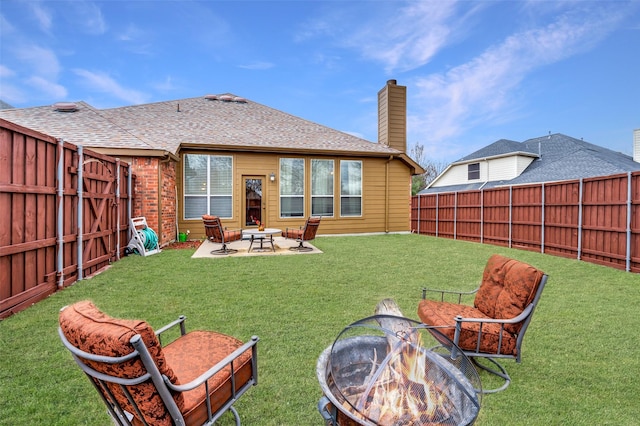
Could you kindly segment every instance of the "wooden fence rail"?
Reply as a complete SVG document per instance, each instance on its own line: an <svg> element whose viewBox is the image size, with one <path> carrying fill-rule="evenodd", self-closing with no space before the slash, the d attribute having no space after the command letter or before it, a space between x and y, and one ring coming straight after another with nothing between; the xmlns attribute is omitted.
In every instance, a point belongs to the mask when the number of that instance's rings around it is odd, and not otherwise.
<svg viewBox="0 0 640 426"><path fill-rule="evenodd" d="M99 154L0 119L0 319L19 311L57 291L99 271L123 254L128 241L128 225L131 208L131 174L129 165L113 158Z"/></svg>
<svg viewBox="0 0 640 426"><path fill-rule="evenodd" d="M640 171L619 175L532 185L512 186L481 190L417 195L412 197L411 232L439 237L458 239L523 249L583 260L633 272L640 272Z"/></svg>

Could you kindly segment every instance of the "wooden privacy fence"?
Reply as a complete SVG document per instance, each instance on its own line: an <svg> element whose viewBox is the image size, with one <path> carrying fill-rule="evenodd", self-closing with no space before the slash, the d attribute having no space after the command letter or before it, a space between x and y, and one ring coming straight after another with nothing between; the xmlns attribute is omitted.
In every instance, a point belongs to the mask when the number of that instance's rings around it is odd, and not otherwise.
<svg viewBox="0 0 640 426"><path fill-rule="evenodd" d="M0 119L0 318L4 318L46 297L56 291L97 272L122 255L128 242L128 220L131 211L132 187L130 166L116 159L99 154Z"/></svg>
<svg viewBox="0 0 640 426"><path fill-rule="evenodd" d="M412 197L411 229L414 233L506 246L573 258L640 273L640 172L619 175L531 185L502 187L483 190L416 195Z"/></svg>

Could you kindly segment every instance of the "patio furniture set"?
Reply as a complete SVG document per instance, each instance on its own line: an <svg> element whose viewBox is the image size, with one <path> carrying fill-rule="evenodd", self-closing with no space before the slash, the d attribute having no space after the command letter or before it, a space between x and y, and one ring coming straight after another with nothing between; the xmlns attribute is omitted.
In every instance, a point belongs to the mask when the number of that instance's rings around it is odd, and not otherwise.
<svg viewBox="0 0 640 426"><path fill-rule="evenodd" d="M479 288L472 292L424 289L417 311L420 322L393 315L377 315L357 321L346 328L318 359L317 374L323 393L317 408L327 425L460 424L472 424L478 415L482 394L503 391L512 380L499 360L507 358L521 363L523 338L547 281L545 273L525 263L496 254L487 261ZM211 425L228 410L233 414L237 426L241 419L233 405L249 388L258 384L257 335L246 344L233 337L211 331L186 332L184 316L154 332L145 321L115 319L102 312L90 301L81 301L60 310L59 335L64 345L93 384L106 405L114 422L121 425ZM505 384L495 389L483 390L480 380L480 369L503 378ZM162 344L161 335L178 326L180 336L166 345ZM462 304L463 296L475 294L473 306ZM405 405L398 399L398 388L409 402ZM295 237L306 242L304 227ZM426 296L434 292L439 295L434 301ZM397 362L410 363L396 368ZM489 360L490 367L480 360Z"/></svg>
<svg viewBox="0 0 640 426"><path fill-rule="evenodd" d="M312 216L307 219L304 225L299 228L287 228L283 231L276 228L262 228L238 229L229 230L223 227L219 216L203 215L202 217L207 237L211 242L221 244L221 248L211 251L211 254L218 255L226 255L235 253L239 250L229 247L229 244L246 238L250 240L249 252L254 251L275 251L274 237L280 234L287 239L292 239L299 243L297 246L289 248L289 250L301 252L314 250L304 243L315 239L321 218ZM253 247L255 241L259 242L259 247ZM270 247L264 245L268 243Z"/></svg>

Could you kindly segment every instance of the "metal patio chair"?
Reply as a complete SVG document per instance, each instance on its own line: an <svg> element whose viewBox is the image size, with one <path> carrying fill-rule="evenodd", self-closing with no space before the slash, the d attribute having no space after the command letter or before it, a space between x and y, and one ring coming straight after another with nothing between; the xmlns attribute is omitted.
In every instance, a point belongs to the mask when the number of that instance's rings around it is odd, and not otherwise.
<svg viewBox="0 0 640 426"><path fill-rule="evenodd" d="M59 317L59 335L64 345L70 352L78 365L88 377L102 398L114 423L120 425L211 425L228 410L234 415L236 425L240 425L240 418L233 405L250 387L257 385L257 336L253 336L249 342L244 344L236 338L212 331L194 331L186 333L184 316L154 332L147 322L136 320L115 319L103 313L91 301L82 301L61 309ZM161 335L171 329L180 336L165 346L161 342Z"/></svg>
<svg viewBox="0 0 640 426"><path fill-rule="evenodd" d="M525 263L496 254L490 257L484 270L482 282L477 289L469 292L423 289L423 300L419 301L418 316L425 325L442 327L441 331L451 339L479 367L504 379L504 384L498 388L482 391L486 394L505 390L512 381L505 368L497 361L502 358L513 359L517 362L521 362L523 339L547 280L547 274ZM463 296L475 295L473 306L462 304ZM426 299L430 291L439 294L438 300ZM480 359L490 360L490 366L480 363Z"/></svg>
<svg viewBox="0 0 640 426"><path fill-rule="evenodd" d="M298 251L312 251L313 247L305 246L303 243L315 239L317 231L322 217L314 216L310 216L307 220L304 226L297 229L293 228L286 228L282 234L283 238L294 239L299 243L298 246L290 247L289 250Z"/></svg>
<svg viewBox="0 0 640 426"><path fill-rule="evenodd" d="M230 230L223 228L219 216L203 215L202 217L207 237L211 242L222 244L222 248L211 251L211 254L218 255L225 255L235 253L239 250L233 249L228 247L228 244L235 241L241 240L243 236L242 229Z"/></svg>

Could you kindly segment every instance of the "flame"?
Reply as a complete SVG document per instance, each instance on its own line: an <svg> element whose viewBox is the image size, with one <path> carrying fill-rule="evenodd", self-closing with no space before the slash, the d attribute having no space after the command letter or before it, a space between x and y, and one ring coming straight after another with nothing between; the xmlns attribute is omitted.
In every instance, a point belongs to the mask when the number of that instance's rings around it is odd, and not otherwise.
<svg viewBox="0 0 640 426"><path fill-rule="evenodd" d="M428 424L436 422L446 421L450 415L449 411L451 404L442 389L442 384L436 382L438 378L443 376L436 374L428 375L431 365L427 357L426 351L420 344L420 337L414 333L413 335L398 339L370 379L365 390L359 397L355 408L369 419L381 425L416 424Z"/></svg>

